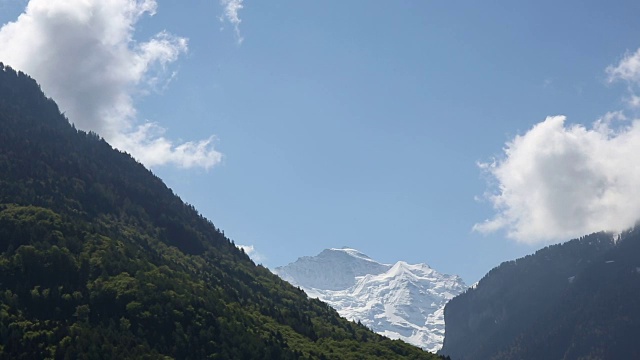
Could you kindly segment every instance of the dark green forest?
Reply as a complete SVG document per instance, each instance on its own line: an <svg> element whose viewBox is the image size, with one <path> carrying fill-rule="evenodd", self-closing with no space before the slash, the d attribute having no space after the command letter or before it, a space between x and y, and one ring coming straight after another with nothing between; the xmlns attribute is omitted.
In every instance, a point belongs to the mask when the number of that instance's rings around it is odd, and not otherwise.
<svg viewBox="0 0 640 360"><path fill-rule="evenodd" d="M56 104L42 93L35 80L0 63L0 359L434 359L439 357L399 341L393 341L375 334L359 324L345 320L324 303L308 298L303 291L288 284L260 265L256 265L221 230L174 194L161 180L127 154L114 149L96 134L76 130L60 112Z"/></svg>
<svg viewBox="0 0 640 360"><path fill-rule="evenodd" d="M492 270L473 288L450 301L445 308L446 338L441 352L459 360L480 359L640 359L640 344L637 340L640 335L640 227L620 234L616 241L611 233L596 233L561 244L549 246L523 258L503 263Z"/></svg>

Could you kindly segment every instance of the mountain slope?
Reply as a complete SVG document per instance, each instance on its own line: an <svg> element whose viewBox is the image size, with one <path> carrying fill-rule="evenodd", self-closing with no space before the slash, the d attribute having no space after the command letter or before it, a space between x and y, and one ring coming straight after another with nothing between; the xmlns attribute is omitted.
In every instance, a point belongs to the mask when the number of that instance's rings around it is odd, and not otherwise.
<svg viewBox="0 0 640 360"><path fill-rule="evenodd" d="M610 234L598 233L540 250L533 255L503 264L489 272L476 287L453 299L445 308L446 336L442 352L456 359L605 359L640 358L640 346L636 340L640 332L640 230L635 229L622 234L616 242Z"/></svg>
<svg viewBox="0 0 640 360"><path fill-rule="evenodd" d="M61 114L55 103L43 95L33 79L0 64L0 358L5 359L99 359L104 358L135 359L248 359L403 358L430 359L434 356L404 343L383 338L356 324L340 318L334 310L319 301L308 299L306 295L252 261L194 208L184 203L154 175L126 154L114 150L95 134L76 131Z"/></svg>
<svg viewBox="0 0 640 360"><path fill-rule="evenodd" d="M431 351L436 351L441 347L444 336L444 325L443 310L446 302L467 288L459 277L441 274L424 264L411 265L401 261L393 265L379 263L354 249L326 249L314 257L303 257L288 265L274 270L282 278L301 288L311 296L326 302L335 308L342 316L360 322L378 333L389 337L403 340Z"/></svg>

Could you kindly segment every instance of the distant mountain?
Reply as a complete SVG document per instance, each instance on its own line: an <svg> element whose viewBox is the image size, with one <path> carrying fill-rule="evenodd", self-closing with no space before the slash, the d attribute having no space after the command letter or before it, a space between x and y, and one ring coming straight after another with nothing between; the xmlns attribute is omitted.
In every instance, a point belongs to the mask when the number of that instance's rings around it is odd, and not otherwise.
<svg viewBox="0 0 640 360"><path fill-rule="evenodd" d="M408 359L433 359L437 357L405 343L384 338L358 324L345 320L326 304L307 296L263 267L257 266L218 229L191 206L183 202L157 177L128 155L114 149L96 134L79 131L72 127L53 101L45 97L35 80L0 63L0 359Z"/></svg>
<svg viewBox="0 0 640 360"><path fill-rule="evenodd" d="M464 282L457 276L446 275L439 273L425 264L411 265L401 261L393 265L379 263L358 251L349 248L323 250L318 256L300 258L296 261L283 267L276 268L274 272L292 284L300 287L312 297L316 297L334 307L342 316L361 323L378 333L392 338L399 339L431 351L436 351L441 348L444 337L444 323L443 310L446 302L466 289Z"/></svg>
<svg viewBox="0 0 640 360"><path fill-rule="evenodd" d="M295 285L310 289L335 290L343 290L353 286L356 282L356 278L370 274L379 274L388 270L390 265L378 263L367 256L354 249L343 248L341 249L328 249L313 257L308 256L302 257L287 266L276 268L275 271L280 277Z"/></svg>
<svg viewBox="0 0 640 360"><path fill-rule="evenodd" d="M477 285L449 302L445 309L446 335L442 352L458 360L492 359L640 359L640 279L640 228L635 228L616 237L606 233L598 233L557 245L550 246L524 258L504 263L490 271Z"/></svg>

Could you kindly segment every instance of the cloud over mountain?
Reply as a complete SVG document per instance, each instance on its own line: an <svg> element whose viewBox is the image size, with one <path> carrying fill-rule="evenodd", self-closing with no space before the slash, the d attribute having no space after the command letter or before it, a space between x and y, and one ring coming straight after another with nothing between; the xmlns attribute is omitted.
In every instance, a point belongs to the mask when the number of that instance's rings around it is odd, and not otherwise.
<svg viewBox="0 0 640 360"><path fill-rule="evenodd" d="M259 263L265 260L265 256L264 256L259 252L256 250L254 245L237 245L237 247L243 250L251 259L257 263Z"/></svg>
<svg viewBox="0 0 640 360"><path fill-rule="evenodd" d="M213 137L203 140L175 144L164 136L165 129L154 123L141 123L135 108L134 97L167 82L172 76L169 66L188 50L188 39L163 31L145 42L134 41L133 34L137 23L144 15L153 15L157 7L156 0L30 0L26 8L16 21L6 24L0 28L0 61L31 75L42 85L43 90L57 102L68 117L78 128L97 132L115 146L130 153L147 166L171 164L183 167L210 167L221 161L222 155L213 148Z"/></svg>
<svg viewBox="0 0 640 360"><path fill-rule="evenodd" d="M505 144L504 153L500 158L480 165L489 175L495 186L485 197L491 202L496 212L495 217L474 225L474 230L486 233L504 229L509 237L521 242L530 243L560 241L603 230L617 232L633 226L640 218L640 162L640 119L630 117L621 111L607 113L589 127L577 124L567 125L565 116L552 116L535 125L523 135L519 135ZM616 64L606 68L609 83L620 81L626 83L629 95L625 102L633 109L640 106L640 98L637 94L640 87L640 49L632 53L628 53Z"/></svg>
<svg viewBox="0 0 640 360"><path fill-rule="evenodd" d="M619 231L634 225L640 214L640 161L637 155L640 151L640 121L627 121L621 113L610 113L589 127L578 125L568 125L564 116L549 117L522 135L517 136L506 144L503 157L481 165L496 182L496 191L487 195L497 213L494 218L475 225L474 229L483 232L490 232L505 228L509 237L522 242L531 243L564 240L602 230Z"/></svg>

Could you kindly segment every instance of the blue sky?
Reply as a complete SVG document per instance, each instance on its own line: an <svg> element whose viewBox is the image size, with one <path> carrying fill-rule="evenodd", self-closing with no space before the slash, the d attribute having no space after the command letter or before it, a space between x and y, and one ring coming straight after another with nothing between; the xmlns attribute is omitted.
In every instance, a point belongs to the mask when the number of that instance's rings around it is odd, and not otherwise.
<svg viewBox="0 0 640 360"><path fill-rule="evenodd" d="M620 207L634 192L637 165L634 160L637 77L634 53L640 46L640 4L632 1L609 3L589 1L468 2L442 1L241 1L113 0L140 12L111 21L122 6L92 5L97 2L66 1L31 0L30 20L46 22L44 29L64 29L53 38L18 20L28 1L0 0L0 23L14 22L15 32L7 25L0 30L0 60L31 74L56 101L62 101L85 129L100 129L109 141L132 153L238 244L253 246L263 264L273 268L331 247L351 246L382 262L424 262L441 271L460 275L471 284L500 262L525 255L546 245L603 228L616 231L632 224L636 217L619 221L621 213L634 213L637 204ZM108 93L74 64L63 88L52 74L66 71L65 63L86 64L99 50L105 53L96 64L105 68L114 90ZM87 47L74 47L79 33L91 40L93 29L97 40L123 31L115 43L86 41ZM33 48L45 59L52 53L51 61L35 62ZM91 21L79 16L94 9ZM45 40L32 47L30 39Z"/></svg>

